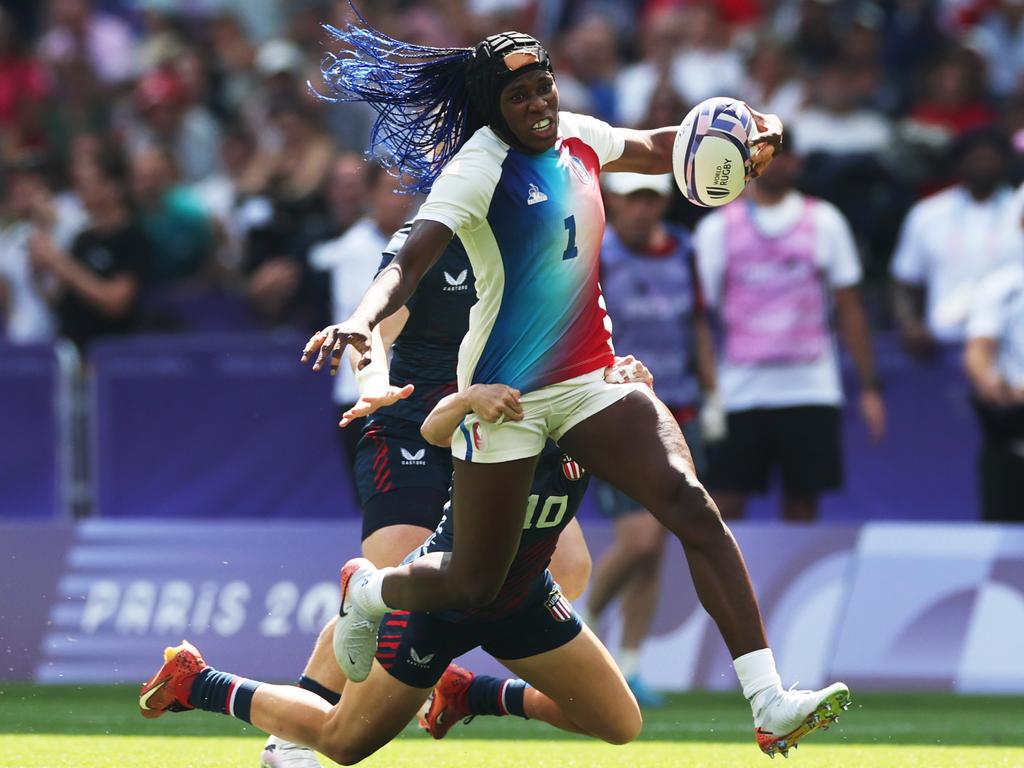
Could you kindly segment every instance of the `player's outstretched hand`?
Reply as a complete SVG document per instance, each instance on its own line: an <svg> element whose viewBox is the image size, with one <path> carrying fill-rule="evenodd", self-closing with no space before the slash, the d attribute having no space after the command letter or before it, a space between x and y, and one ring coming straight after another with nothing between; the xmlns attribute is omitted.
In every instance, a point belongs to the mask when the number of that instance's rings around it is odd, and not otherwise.
<svg viewBox="0 0 1024 768"><path fill-rule="evenodd" d="M357 419L371 414L380 409L391 405L398 401L409 397L414 392L414 384L408 384L403 387L397 387L389 384L386 389L379 393L362 395L357 402L342 415L339 426L344 428Z"/></svg>
<svg viewBox="0 0 1024 768"><path fill-rule="evenodd" d="M616 357L613 365L605 369L604 377L606 382L615 384L628 383L642 383L653 389L654 380L653 375L643 362L636 359L631 355L623 357Z"/></svg>
<svg viewBox="0 0 1024 768"><path fill-rule="evenodd" d="M520 401L521 395L520 391L502 384L479 384L470 386L465 392L466 402L470 408L481 420L492 423L506 420L519 421L523 419L523 409Z"/></svg>
<svg viewBox="0 0 1024 768"><path fill-rule="evenodd" d="M329 361L331 375L336 375L345 347L351 345L363 355L357 367L363 369L370 361L370 328L365 322L351 318L345 322L329 326L311 336L302 353L301 362L308 362L316 352L316 357L311 370L318 371Z"/></svg>
<svg viewBox="0 0 1024 768"><path fill-rule="evenodd" d="M759 112L747 104L755 123L756 130L751 140L751 171L748 178L757 178L764 170L773 158L775 150L783 140L783 125L781 120L777 115Z"/></svg>

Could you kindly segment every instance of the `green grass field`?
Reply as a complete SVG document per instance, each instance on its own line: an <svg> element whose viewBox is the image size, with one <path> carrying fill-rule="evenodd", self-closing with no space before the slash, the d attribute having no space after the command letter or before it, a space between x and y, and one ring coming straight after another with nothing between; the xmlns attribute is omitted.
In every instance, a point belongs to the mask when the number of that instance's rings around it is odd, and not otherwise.
<svg viewBox="0 0 1024 768"><path fill-rule="evenodd" d="M26 685L0 685L0 767L14 768L257 768L263 735L233 719L204 713L185 713L147 722L136 713L136 687L45 687ZM508 718L479 718L468 726L458 726L444 742L435 742L412 729L363 764L372 768L512 768L735 768L770 764L753 743L746 704L735 694L692 694L674 697L669 708L646 711L644 732L639 742L623 747L613 747L555 731L545 725ZM855 694L853 706L832 730L811 735L789 759L794 768L867 768L1021 768L1024 764L1024 699L1005 697L961 697L915 694Z"/></svg>

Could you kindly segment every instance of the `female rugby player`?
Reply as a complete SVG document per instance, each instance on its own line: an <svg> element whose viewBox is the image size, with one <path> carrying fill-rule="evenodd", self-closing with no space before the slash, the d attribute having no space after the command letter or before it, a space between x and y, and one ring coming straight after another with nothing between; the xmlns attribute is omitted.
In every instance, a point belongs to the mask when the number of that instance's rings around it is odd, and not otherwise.
<svg viewBox="0 0 1024 768"><path fill-rule="evenodd" d="M436 264L428 271L407 304L373 330L378 353L371 364L356 373L361 397L339 423L343 428L362 415L368 417L356 454L355 471L362 512L362 553L376 567L397 565L429 536L439 523L449 498L452 472L451 450L428 443L420 433L421 424L440 399L456 390L456 364L459 344L466 333L470 308L475 301L475 282L467 256L458 239L454 237ZM563 529L550 567L568 600L574 600L583 592L590 574L590 558L578 521L573 520ZM331 651L335 617L323 629L297 684L335 704L346 681ZM319 768L313 751L276 736L269 737L260 756L263 768ZM383 254L381 269L389 263L409 234L408 224L395 233Z"/></svg>
<svg viewBox="0 0 1024 768"><path fill-rule="evenodd" d="M379 570L362 560L351 562L342 573L342 608L335 639L345 650L338 656L349 679L362 680L370 672L380 618L391 609L434 612L489 604L499 592L518 548L522 511L537 457L550 437L583 465L651 511L682 543L700 600L721 632L752 710L758 745L767 753L784 752L807 733L830 720L849 699L847 686L838 683L819 691L786 691L781 685L744 560L733 537L697 477L682 434L667 408L650 391L615 389L601 375L613 356L598 280L598 255L605 216L597 179L601 171L669 173L676 127L644 131L616 129L596 119L559 111L558 92L547 51L531 36L515 32L492 35L471 49L437 49L395 41L360 22L335 31L347 47L324 72L339 99L367 101L377 112L372 148L430 192L403 248L368 290L352 318L313 336L302 354L305 361L316 353L315 370L329 360L335 367L346 344L371 357L370 330L404 303L456 233L467 250L476 276L478 297L459 356L459 387L501 382L522 393L518 399L507 394L500 421L489 424L470 414L455 432L453 517L457 543L450 557ZM751 110L759 133L752 149L752 176L767 164L783 130L779 119Z"/></svg>
<svg viewBox="0 0 1024 768"><path fill-rule="evenodd" d="M140 708L144 717L158 717L165 712L199 709L230 714L293 743L306 745L345 765L359 762L393 739L417 713L454 657L481 646L522 679L509 680L480 676L462 680L459 690L468 714L516 714L618 744L630 741L640 732L641 718L637 703L606 648L580 621L546 568L562 531L573 520L588 484L581 469L550 442L540 457L531 493L520 512L521 540L504 584L492 604L473 609L430 614L395 611L383 619L376 662L366 680L347 684L336 706L304 688L260 683L208 667L195 647L188 643L166 649L164 667L140 689ZM484 421L497 418L512 390L503 384L477 385L443 399L422 424L424 437L434 445L447 445L456 426L471 412ZM453 520L447 515L411 562L441 560L452 550L454 530ZM651 382L648 371L628 357L608 371L609 380ZM444 726L437 714L462 712L441 693L428 719L436 736Z"/></svg>

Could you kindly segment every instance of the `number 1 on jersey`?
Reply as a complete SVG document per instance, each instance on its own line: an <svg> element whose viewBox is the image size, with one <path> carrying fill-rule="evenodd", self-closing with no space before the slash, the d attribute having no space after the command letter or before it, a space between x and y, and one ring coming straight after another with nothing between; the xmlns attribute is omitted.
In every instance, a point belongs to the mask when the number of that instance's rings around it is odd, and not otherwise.
<svg viewBox="0 0 1024 768"><path fill-rule="evenodd" d="M561 260L568 260L577 257L578 251L576 244L576 224L573 214L564 219L564 225L568 233L568 241L566 249Z"/></svg>

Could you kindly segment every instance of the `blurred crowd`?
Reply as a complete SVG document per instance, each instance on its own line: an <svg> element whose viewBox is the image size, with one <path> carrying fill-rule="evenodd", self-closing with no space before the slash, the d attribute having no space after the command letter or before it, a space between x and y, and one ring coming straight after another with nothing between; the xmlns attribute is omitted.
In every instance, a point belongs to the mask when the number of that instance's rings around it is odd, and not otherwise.
<svg viewBox="0 0 1024 768"><path fill-rule="evenodd" d="M362 105L332 103L321 97L320 66L332 43L321 25L351 18L349 3L328 0L1 0L0 10L0 333L14 343L35 343L66 336L84 350L99 336L140 331L224 331L289 328L307 332L332 321L332 283L353 245L335 247L359 223L384 237L415 209L416 199L394 194L396 181L362 158L374 115ZM735 95L784 118L800 165L793 168L795 189L832 204L848 223L872 327L896 327L913 354L924 358L965 339L973 290L981 278L1018 254L1021 204L1012 190L1024 177L1024 0L365 0L357 4L370 23L400 39L435 45L469 45L500 28L533 31L552 51L563 109L595 115L619 126L654 127L677 123L694 103L713 95ZM664 218L693 231L702 214L673 189ZM1009 398L972 373L983 399Z"/></svg>
<svg viewBox="0 0 1024 768"><path fill-rule="evenodd" d="M321 62L330 42L321 25L352 16L347 2L312 0L53 0L30 4L6 1L0 15L0 152L3 180L0 280L5 334L16 341L40 341L60 332L82 343L99 333L135 328L182 329L295 326L305 330L328 320L328 264L310 262L314 245L338 237L370 208L371 172L360 162L373 116L361 105L331 104L316 97ZM784 118L806 163L799 187L835 203L851 222L869 286L884 280L902 219L913 201L948 184L956 172L947 159L958 138L989 125L1010 138L1002 181L1016 181L1024 134L1024 3L1007 0L904 0L881 3L847 0L377 0L360 4L370 22L400 38L438 45L469 45L494 29L513 27L531 30L553 50L563 107L629 126L649 127L677 123L689 106L710 95L734 94ZM128 276L112 285L91 282L60 258L70 254L92 274ZM677 198L670 217L691 226L701 212Z"/></svg>

